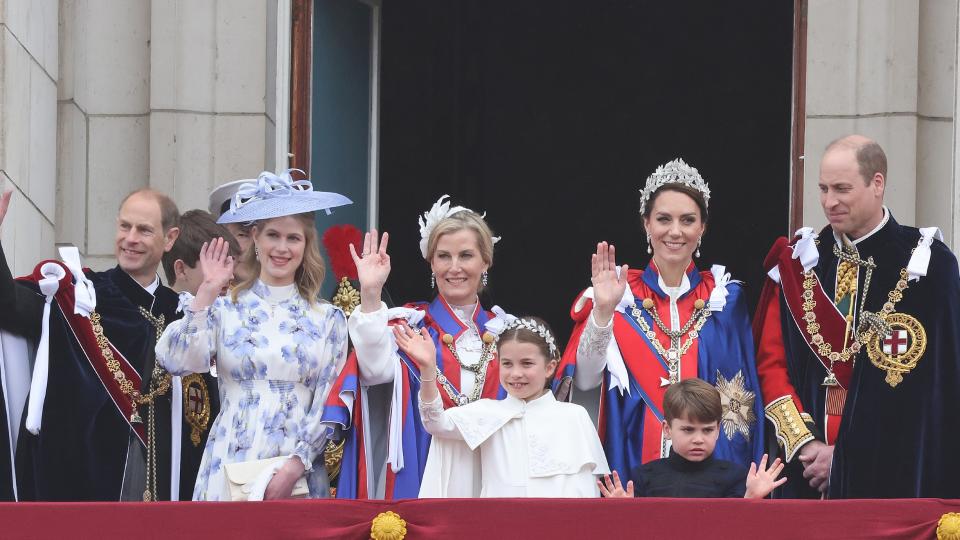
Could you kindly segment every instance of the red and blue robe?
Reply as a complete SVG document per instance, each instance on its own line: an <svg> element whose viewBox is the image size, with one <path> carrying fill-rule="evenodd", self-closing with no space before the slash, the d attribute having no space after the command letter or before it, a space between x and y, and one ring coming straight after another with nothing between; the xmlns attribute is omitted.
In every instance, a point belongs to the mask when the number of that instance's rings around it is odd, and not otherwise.
<svg viewBox="0 0 960 540"><path fill-rule="evenodd" d="M809 343L810 335L789 307L802 292L803 268L792 256L793 249L786 238L778 239L767 260L766 269L779 268L780 284L768 279L756 314L759 372L763 395L767 404L787 396L798 413L808 413L813 423L811 437L835 446L827 498L960 498L960 416L955 398L960 390L960 280L956 256L940 240L932 240L926 274L909 283L894 311L914 318L926 333L925 349L915 366L893 387L886 380L887 372L872 363L864 346L849 363L838 362L833 366L839 386L829 388L823 385L829 365ZM857 273L858 308L865 293L864 311L879 313L912 258L921 234L917 228L901 225L890 215L877 230L855 241L860 259L872 258L875 265L868 288L864 269ZM818 257L812 269L825 297L824 306L833 309L840 260L832 249L837 242L829 225L819 232ZM778 493L785 498L820 497L820 493L808 486L797 460L790 460L785 473L789 480ZM830 330L827 318L817 317L824 337L831 330L840 337L832 343L834 352L843 348L844 324ZM843 399L832 403L829 396L841 388Z"/></svg>
<svg viewBox="0 0 960 540"><path fill-rule="evenodd" d="M373 495L368 484L369 472L367 466L380 466L368 463L365 436L389 436L392 425L385 434L364 434L364 406L357 406L363 399L356 352L351 352L346 364L328 398L322 420L340 426L346 439L337 491L337 498L369 498ZM402 364L402 378L400 387L402 408L401 447L403 467L397 471L387 464L385 499L414 498L418 496L431 439L421 422L418 405L420 384L420 372L415 362L399 350L397 354ZM460 364L440 338L444 334L451 334L455 341L468 329L459 319L442 297L438 296L432 303L409 303L405 307L426 312L423 320L413 326L418 330L426 326L437 348L437 367L459 393L461 374ZM481 398L502 399L507 395L499 381L499 364L494 356L488 364ZM478 305L473 318L481 337L485 331L485 324L495 316ZM456 406L442 385L439 392L445 408ZM388 324L406 324L406 319L393 319Z"/></svg>
<svg viewBox="0 0 960 540"><path fill-rule="evenodd" d="M667 361L655 350L630 308L613 315L613 334L627 370L629 394L611 384L611 374L606 368L603 374L598 429L612 471L616 469L625 483L632 479L632 471L640 465L661 457L662 442L663 396L668 387L662 379L669 379ZM698 377L716 386L720 375L726 380L743 382L727 386L742 397L753 402L749 412L737 418L726 412L713 456L747 466L752 462L758 462L764 452L763 409L759 393L750 320L740 283L731 281L727 286L726 303L722 310L711 312L699 334L680 361L680 379ZM645 271L628 270L628 283L638 308L647 297L652 299L659 314L669 323L670 297L660 288L657 269L652 260ZM677 307L682 325L691 318L696 300L708 301L715 286L714 276L709 272L699 272L692 263L686 273L691 289L678 298ZM570 341L562 358L554 385L555 389L564 379L574 377L578 345L593 306L592 300L587 299L578 312L579 296L571 312L575 325ZM646 310L641 310L648 327L655 330L664 350L670 347L670 338L660 331ZM733 429L732 437L727 436L723 423L737 420L742 430ZM680 340L684 344L688 338L685 333Z"/></svg>

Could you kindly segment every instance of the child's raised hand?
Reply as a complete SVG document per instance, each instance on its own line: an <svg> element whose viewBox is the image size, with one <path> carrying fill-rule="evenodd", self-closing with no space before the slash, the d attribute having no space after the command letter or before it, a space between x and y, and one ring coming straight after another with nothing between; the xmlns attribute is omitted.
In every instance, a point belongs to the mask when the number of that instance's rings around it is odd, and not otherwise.
<svg viewBox="0 0 960 540"><path fill-rule="evenodd" d="M222 238L216 238L209 242L205 242L200 249L198 261L203 277L203 283L219 293L222 288L226 287L233 278L234 260L229 254L229 244Z"/></svg>
<svg viewBox="0 0 960 540"><path fill-rule="evenodd" d="M634 497L634 486L632 480L627 483L626 489L623 488L618 473L614 470L612 474L612 482L610 475L605 475L603 480L597 480L598 485L601 493L604 498L630 498Z"/></svg>
<svg viewBox="0 0 960 540"><path fill-rule="evenodd" d="M783 484L787 481L786 476L777 480L784 467L784 463L778 457L771 463L769 468L767 468L768 455L764 454L758 467L755 463L751 463L746 480L746 487L745 498L763 498L770 494L773 490Z"/></svg>
<svg viewBox="0 0 960 540"><path fill-rule="evenodd" d="M396 341L400 349L416 362L421 374L432 374L436 369L436 347L434 342L427 329L423 328L418 333L405 324L397 324L392 327Z"/></svg>

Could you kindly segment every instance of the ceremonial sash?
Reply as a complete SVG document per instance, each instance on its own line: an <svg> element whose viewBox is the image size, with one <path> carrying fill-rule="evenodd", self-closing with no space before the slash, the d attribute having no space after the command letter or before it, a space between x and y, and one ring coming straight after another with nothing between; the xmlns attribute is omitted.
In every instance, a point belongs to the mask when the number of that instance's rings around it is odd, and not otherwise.
<svg viewBox="0 0 960 540"><path fill-rule="evenodd" d="M622 469L626 464L618 461L630 459L638 444L642 447L640 461L645 463L661 457L662 443L663 397L669 385L663 385L664 380L669 380L668 364L645 334L630 308L622 312L615 312L613 319L613 333L628 375L630 395L638 396L643 403L641 440L636 440L634 434L624 432L627 422L637 414L639 403L634 397L617 395L621 390L612 387L610 372L604 374L600 402L598 432L607 450L611 467ZM631 270L627 276L635 304L639 306L644 298L652 298L659 314L669 317L670 309L669 297L659 289L659 276L652 262L644 272ZM555 390L564 378L573 378L576 366L576 350L593 306L592 300L577 299L571 312L576 325L560 364L554 384ZM695 299L707 300L714 286L713 276L708 273L701 274L692 263L686 272L691 288L678 302L678 314L681 321L689 320L693 313ZM685 379L699 376L699 339L695 339L680 361L680 378ZM643 321L654 331L666 350L670 347L669 337L657 328L649 313L642 312ZM610 422L623 425L608 428ZM681 343L685 342L688 335L681 336ZM630 473L626 470L620 470L621 475ZM621 450L630 448L625 455Z"/></svg>
<svg viewBox="0 0 960 540"><path fill-rule="evenodd" d="M43 265L50 263L62 266L66 276L60 280L60 285L54 297L58 308L85 357L124 420L135 433L142 444L146 445L147 438L143 423L130 421L133 417L138 415L136 405L130 396L122 391L118 377L109 369L105 351L109 351L118 364L118 369L139 393L142 383L140 375L119 350L117 350L105 335L99 343L90 318L75 313L75 296L71 273L67 267L58 261L47 260L38 264L32 274L18 279L29 282L36 283L44 277L39 273Z"/></svg>
<svg viewBox="0 0 960 540"><path fill-rule="evenodd" d="M337 485L337 498L369 498L366 449L364 438L363 406L358 401L362 396L359 385L358 366L356 353L351 351L339 376L325 402L321 421L325 423L334 423L341 426L345 440Z"/></svg>
<svg viewBox="0 0 960 540"><path fill-rule="evenodd" d="M643 446L641 457L643 464L661 457L663 409L663 397L670 384L663 384L664 379L669 380L668 362L660 354L643 331L633 313L627 312L615 315L613 332L627 368L631 381L631 388L639 392L646 405L644 413ZM694 340L687 352L680 357L680 380L698 376L698 348L699 340ZM658 313L669 313L669 299L651 295L655 302ZM684 306L678 305L681 321L692 316L692 302L683 302ZM642 315L649 328L657 328L649 313L643 311ZM655 329L658 339L666 338L665 348L669 348L669 337ZM680 342L686 339L683 335Z"/></svg>
<svg viewBox="0 0 960 540"><path fill-rule="evenodd" d="M829 357L821 354L817 345L812 342L812 336L806 329L808 322L804 319L803 298L804 269L800 260L793 258L793 249L783 245L778 264L781 289L792 319L808 347L828 372L832 370L840 386L847 389L852 375L853 361L846 362L834 361L832 367ZM846 319L823 289L822 285L815 272L810 272L816 281L811 289L812 300L816 304L811 311L816 315L816 322L820 325L819 332L825 343L830 344L834 352L842 351L847 327Z"/></svg>

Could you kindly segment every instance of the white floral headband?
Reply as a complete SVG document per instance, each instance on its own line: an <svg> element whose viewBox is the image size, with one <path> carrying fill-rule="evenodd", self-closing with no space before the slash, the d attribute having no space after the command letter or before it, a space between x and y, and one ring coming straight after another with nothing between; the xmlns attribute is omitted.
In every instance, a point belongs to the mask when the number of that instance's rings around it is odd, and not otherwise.
<svg viewBox="0 0 960 540"><path fill-rule="evenodd" d="M438 200L428 211L423 213L422 217L418 218L421 238L420 243L420 250L424 259L427 259L427 252L429 239L432 231L442 220L455 214L462 211L473 211L468 208L460 206L451 207L451 203L444 200L449 198L449 195L443 195ZM500 241L501 237L491 237L492 243L495 244ZM479 215L483 219L486 214L484 213Z"/></svg>
<svg viewBox="0 0 960 540"><path fill-rule="evenodd" d="M555 358L559 357L558 350L554 338L550 332L543 324L531 319L516 318L506 325L504 331L522 327L535 333L543 339L547 345L550 353L550 358Z"/></svg>

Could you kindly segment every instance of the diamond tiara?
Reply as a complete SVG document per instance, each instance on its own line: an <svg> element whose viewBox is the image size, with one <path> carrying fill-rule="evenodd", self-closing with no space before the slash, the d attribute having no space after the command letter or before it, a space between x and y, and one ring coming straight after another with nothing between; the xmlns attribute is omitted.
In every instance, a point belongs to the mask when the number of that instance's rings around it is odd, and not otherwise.
<svg viewBox="0 0 960 540"><path fill-rule="evenodd" d="M640 213L645 214L646 206L655 192L666 184L682 184L699 191L703 196L705 204L709 205L710 189L696 168L692 167L686 163L680 158L676 159L658 167L656 171L647 178L645 186L641 191L641 202Z"/></svg>

